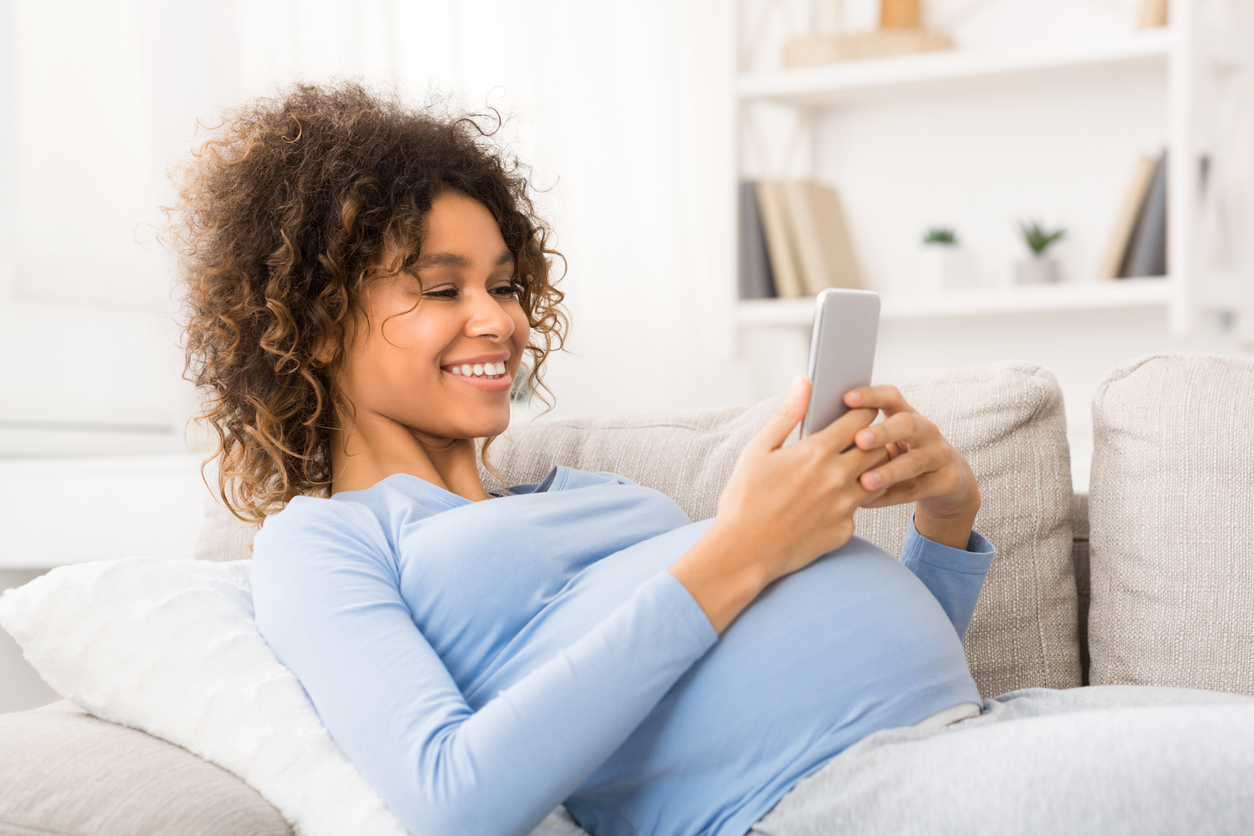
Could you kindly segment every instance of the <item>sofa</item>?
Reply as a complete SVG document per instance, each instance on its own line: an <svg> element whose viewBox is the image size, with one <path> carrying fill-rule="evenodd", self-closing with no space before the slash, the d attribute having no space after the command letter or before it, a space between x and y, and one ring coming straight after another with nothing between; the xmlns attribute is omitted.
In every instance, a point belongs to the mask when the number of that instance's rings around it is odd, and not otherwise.
<svg viewBox="0 0 1254 836"><path fill-rule="evenodd" d="M1103 684L1158 684L1254 694L1254 460L1245 449L1245 429L1254 413L1254 360L1202 355L1152 355L1127 362L1107 373L1093 397L1094 450L1089 494L1073 493L1061 391L1049 371L1025 363L1004 362L924 374L895 382L914 406L932 419L971 463L984 495L977 527L998 549L963 645L974 677L985 697L1029 687L1074 688ZM66 699L35 710L0 716L0 836L290 834L294 828L257 790L221 767L142 731L99 719ZM616 472L673 496L693 520L710 517L739 452L776 407L777 399L748 407L539 421L512 430L492 446L484 484L534 482L553 464ZM214 561L247 559L254 529L241 523L210 498L195 558ZM857 534L896 554L900 548L909 508L859 510ZM540 827L546 833L581 833L559 810Z"/></svg>

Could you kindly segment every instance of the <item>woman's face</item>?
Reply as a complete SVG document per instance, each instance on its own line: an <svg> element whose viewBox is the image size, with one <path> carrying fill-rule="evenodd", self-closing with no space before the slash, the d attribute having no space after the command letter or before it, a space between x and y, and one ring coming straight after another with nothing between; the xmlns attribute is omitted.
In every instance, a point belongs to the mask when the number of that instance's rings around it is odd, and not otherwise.
<svg viewBox="0 0 1254 836"><path fill-rule="evenodd" d="M515 262L492 215L481 203L458 192L446 191L434 199L428 218L428 229L416 265L409 271L372 280L363 291L361 305L369 324L359 316L356 337L347 348L338 383L357 411L357 424L362 428L391 420L408 428L423 441L437 445L449 440L496 436L507 428L510 416L509 390L529 337L529 325L513 281Z"/></svg>

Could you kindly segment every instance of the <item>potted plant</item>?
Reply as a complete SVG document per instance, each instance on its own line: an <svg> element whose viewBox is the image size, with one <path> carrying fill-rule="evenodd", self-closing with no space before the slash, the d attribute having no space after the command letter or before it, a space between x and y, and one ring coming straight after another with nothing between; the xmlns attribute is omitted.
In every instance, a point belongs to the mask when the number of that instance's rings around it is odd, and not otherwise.
<svg viewBox="0 0 1254 836"><path fill-rule="evenodd" d="M922 252L921 291L933 293L952 288L969 286L972 282L972 272L967 254L962 247L954 230L948 227L932 227L927 230L922 239Z"/></svg>
<svg viewBox="0 0 1254 836"><path fill-rule="evenodd" d="M1016 266L1016 281L1021 284L1028 284L1058 282L1061 278L1058 262L1049 252L1050 248L1066 234L1065 228L1048 231L1037 221L1020 222L1020 231L1025 242L1031 253L1029 260L1019 262Z"/></svg>

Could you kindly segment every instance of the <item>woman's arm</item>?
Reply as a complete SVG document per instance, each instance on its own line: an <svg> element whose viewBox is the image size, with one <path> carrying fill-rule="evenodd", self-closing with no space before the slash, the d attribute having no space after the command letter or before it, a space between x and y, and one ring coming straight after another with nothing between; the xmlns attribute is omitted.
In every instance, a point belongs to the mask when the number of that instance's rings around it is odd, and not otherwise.
<svg viewBox="0 0 1254 836"><path fill-rule="evenodd" d="M473 712L449 672L417 627L401 593L396 564L377 524L350 507L324 502L290 509L269 520L257 537L252 581L258 626L280 660L297 675L333 738L412 834L527 834L614 751L677 680L717 639L693 598L673 576L663 572L643 584L629 600L590 631Z"/></svg>
<svg viewBox="0 0 1254 836"><path fill-rule="evenodd" d="M941 605L960 638L964 637L973 615L980 591L995 554L992 545L978 533L972 532L964 549L956 549L922 537L911 520L902 546L901 563L920 579Z"/></svg>
<svg viewBox="0 0 1254 836"><path fill-rule="evenodd" d="M924 538L953 549L966 550L981 500L974 476L964 457L943 437L936 425L914 410L894 386L864 387L847 393L845 400L854 409L825 429L784 448L784 441L804 415L811 385L800 377L778 410L745 449L719 501L716 519L704 537L670 569L692 594L719 633L773 580L806 566L817 557L848 542L854 531L853 512L859 507L879 507L915 501L914 525ZM989 546L981 571L964 578L963 589L975 583L973 594L954 598L955 628L965 630L967 598L972 606L992 554ZM887 416L882 423L871 425L880 410Z"/></svg>
<svg viewBox="0 0 1254 836"><path fill-rule="evenodd" d="M702 539L669 569L687 587L719 633L770 583L850 541L854 531L853 512L883 495L886 489L866 489L859 481L859 476L887 459L886 450L852 447L855 434L870 425L878 413L873 409L854 409L824 429L786 447L784 442L805 414L810 392L810 381L800 376L774 415L744 449L719 499L715 519Z"/></svg>

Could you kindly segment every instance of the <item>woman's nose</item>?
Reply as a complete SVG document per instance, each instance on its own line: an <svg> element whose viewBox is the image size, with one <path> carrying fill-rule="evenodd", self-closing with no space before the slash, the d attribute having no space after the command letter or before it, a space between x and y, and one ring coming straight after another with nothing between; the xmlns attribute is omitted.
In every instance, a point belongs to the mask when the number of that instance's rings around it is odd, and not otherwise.
<svg viewBox="0 0 1254 836"><path fill-rule="evenodd" d="M490 337L498 341L504 340L513 334L514 322L502 305L500 300L486 290L480 290L473 293L470 299L471 312L466 326L468 335L476 337Z"/></svg>

